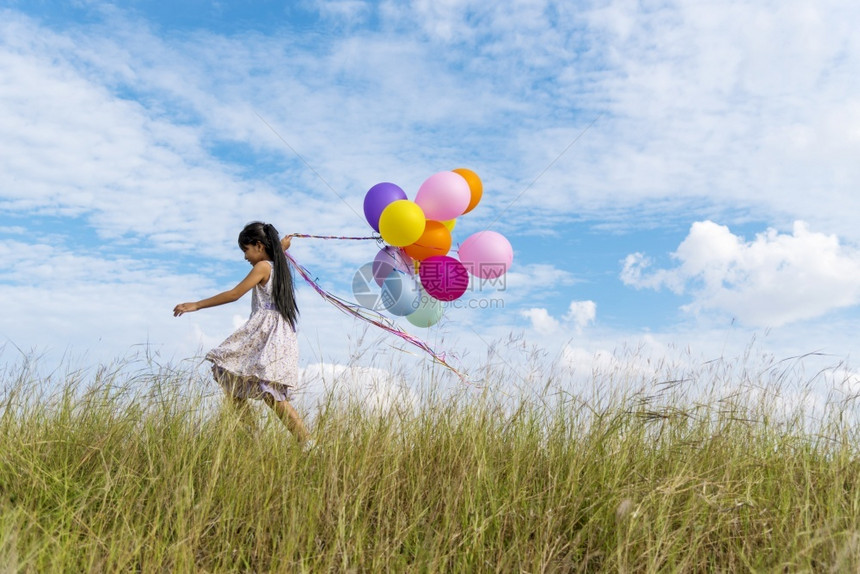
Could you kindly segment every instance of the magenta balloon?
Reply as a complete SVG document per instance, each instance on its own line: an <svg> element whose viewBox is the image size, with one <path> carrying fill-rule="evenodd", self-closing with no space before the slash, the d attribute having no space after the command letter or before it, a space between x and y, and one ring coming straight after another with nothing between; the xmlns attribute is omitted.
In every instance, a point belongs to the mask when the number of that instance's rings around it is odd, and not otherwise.
<svg viewBox="0 0 860 574"><path fill-rule="evenodd" d="M470 236L459 246L458 255L460 260L471 275L485 279L493 279L505 274L513 261L513 251L510 242L502 235L493 231L481 231Z"/></svg>
<svg viewBox="0 0 860 574"><path fill-rule="evenodd" d="M366 219L373 229L379 232L379 220L382 212L392 201L407 199L407 196L403 189L395 184L387 182L383 182L377 184L370 188L366 194L364 201L364 211Z"/></svg>
<svg viewBox="0 0 860 574"><path fill-rule="evenodd" d="M428 220L446 221L457 217L465 212L471 200L471 192L468 182L460 174L449 171L443 171L435 174L428 178L420 187L415 198L415 203L421 207Z"/></svg>
<svg viewBox="0 0 860 574"><path fill-rule="evenodd" d="M463 295L469 284L468 272L461 262L451 256L431 256L422 261L419 268L419 276L423 287L430 296L441 301L452 301Z"/></svg>
<svg viewBox="0 0 860 574"><path fill-rule="evenodd" d="M409 275L415 274L412 259L404 252L402 248L391 246L385 246L379 251L374 260L372 266L372 274L375 281L381 287L385 279L395 269Z"/></svg>

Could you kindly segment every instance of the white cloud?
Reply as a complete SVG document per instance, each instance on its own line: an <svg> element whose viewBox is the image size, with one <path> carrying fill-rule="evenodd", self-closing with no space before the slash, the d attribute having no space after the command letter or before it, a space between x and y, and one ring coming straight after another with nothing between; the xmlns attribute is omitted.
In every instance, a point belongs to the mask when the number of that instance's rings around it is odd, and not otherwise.
<svg viewBox="0 0 860 574"><path fill-rule="evenodd" d="M53 237L51 245L0 239L0 347L6 340L26 351L35 350L54 362L70 350L75 354L85 353L84 361L105 362L125 356L144 346L165 359L199 356L222 341L247 318L250 308L249 295L234 303L173 318L173 306L184 301L196 301L233 287L242 277L217 280L208 274L208 266L194 266L178 272L168 263L145 258L112 254L109 250L93 249L83 254L66 247L61 237ZM370 354L369 362L386 370L399 342L395 337L372 332L378 339L362 334L365 323L345 317L310 289L296 276L298 301L301 314L298 335L303 362L347 362L352 354Z"/></svg>
<svg viewBox="0 0 860 574"><path fill-rule="evenodd" d="M504 275L503 289L498 293L513 302L527 300L532 300L561 292L566 288L579 282L574 274L555 265L540 263L515 262L513 268ZM486 288L491 291L494 286L491 282L487 282ZM473 280L473 284L477 281Z"/></svg>
<svg viewBox="0 0 860 574"><path fill-rule="evenodd" d="M207 155L199 130L167 120L155 109L147 109L137 102L116 97L108 86L91 80L76 60L82 49L67 37L58 36L26 21L4 23L7 45L0 44L0 68L7 80L0 85L0 101L6 113L0 117L0 169L7 177L0 190L5 210L64 216L85 216L101 236L114 238L131 235L148 237L161 247L181 249L198 244L202 252L217 256L216 249L210 249L212 237L222 240L241 214L250 214L250 203L274 199L272 191L245 183ZM220 209L209 209L215 203Z"/></svg>
<svg viewBox="0 0 860 574"><path fill-rule="evenodd" d="M218 286L209 278L195 273L173 274L166 265L158 261L105 254L96 249L87 254L77 253L63 246L0 240L0 298L3 302L3 311L0 315L0 338L23 348L61 354L68 348L87 351L90 360L108 360L123 356L142 345L151 345L153 351L168 357L183 357L194 355L203 344L217 338L227 322L225 313L197 314L184 321L172 317L173 306L183 300L190 300L194 292L216 292Z"/></svg>
<svg viewBox="0 0 860 574"><path fill-rule="evenodd" d="M579 332L585 327L594 322L596 315L596 303L589 300L587 301L571 301L568 312L565 317L569 321L575 325Z"/></svg>
<svg viewBox="0 0 860 574"><path fill-rule="evenodd" d="M334 399L334 404L327 404L328 408L337 407L349 408L349 405L358 404L375 414L385 414L395 408L414 408L419 403L416 394L405 382L401 373L378 368L332 363L312 363L301 369L300 381L297 395L298 403L306 409L315 411L325 407L324 401L329 398Z"/></svg>
<svg viewBox="0 0 860 574"><path fill-rule="evenodd" d="M633 208L646 223L681 204L770 211L780 217L801 217L847 237L860 239L840 214L860 205L851 185L860 175L855 160L860 142L860 101L844 95L858 92L856 37L848 24L859 8L838 4L730 2L716 6L674 1L650 8L627 2L575 7L545 1L498 4L450 1L379 7L385 33L336 34L325 47L311 50L291 38L250 35L225 37L199 32L181 38L159 39L145 23L114 15L110 29L80 27L60 35L8 11L3 62L8 78L3 106L32 121L1 132L14 154L8 165L24 184L15 200L47 198L72 211L95 210L99 227L121 234L119 206L133 196L141 208L141 220L130 231L143 234L156 223L193 239L200 236L206 199L233 211L250 202L275 200L281 210L315 215L330 225L361 225L339 202L259 119L258 112L337 190L350 198L374 182L393 178L413 191L425 176L465 156L489 177L494 192L474 218L489 218L541 173L536 183L516 204L522 219L606 213ZM268 182L249 182L208 155L207 146L223 140L241 142L258 154L285 158L289 179L320 192L280 198ZM361 2L323 2L316 5L321 12L364 13L369 5ZM599 111L605 114L562 158L557 157ZM229 228L236 218L208 216L210 229ZM25 132L40 137L32 147L20 138ZM176 236L156 235L163 244L176 245ZM414 36L415 25L427 29L427 38ZM79 149L104 153L102 162ZM326 198L310 210L313 194ZM360 198L351 202L360 212Z"/></svg>
<svg viewBox="0 0 860 574"><path fill-rule="evenodd" d="M322 16L352 25L362 21L368 16L371 10L371 6L367 2L359 0L324 0L315 2L315 7Z"/></svg>
<svg viewBox="0 0 860 574"><path fill-rule="evenodd" d="M560 324L558 320L552 317L546 309L542 308L532 308L521 311L521 315L529 319L531 323L532 328L541 334L549 334L557 332L560 328Z"/></svg>
<svg viewBox="0 0 860 574"><path fill-rule="evenodd" d="M203 31L161 37L147 22L116 9L108 22L51 28L7 9L0 19L0 130L0 194L3 212L19 217L70 217L113 248L103 259L69 248L45 252L56 261L11 268L32 272L47 283L31 290L16 282L3 286L4 294L23 308L50 302L27 322L20 313L6 323L22 340L64 342L100 323L115 342L141 339L142 332L183 349L227 336L235 310L223 309L193 316L180 337L173 321L152 329L136 315L124 319L122 297L147 314L186 297L211 295L207 268L235 254L235 236L243 223L266 214L284 231L360 235L369 229L336 194L360 213L364 189L380 180L396 180L411 194L430 173L466 162L485 179L485 200L457 226L462 231L503 216L495 225L523 235L563 235L570 216L638 227L694 210L750 212L778 227L799 217L849 241L860 240L860 230L844 214L858 211L860 112L858 69L857 5L832 2L730 2L717 5L674 1L655 6L622 1L592 5L538 1L491 3L451 1L405 4L319 3L324 18L362 17L374 9L374 26L334 31L323 46L300 34L216 34ZM577 282L564 257L543 266L537 253L520 248L503 297L512 312L491 312L492 333L503 336L526 318L546 333L592 325L597 310L582 302L555 317L540 295ZM646 270L643 256L626 267L628 283L695 293L698 311L739 309L754 320L756 300L770 298L753 263L732 263L748 281L708 293L702 286L717 281L723 268ZM376 253L366 245L296 240L296 257L318 274L326 288L345 293L353 270ZM304 341L305 349L325 354L344 344L344 320L309 292L302 318L310 336L326 344ZM157 254L200 257L190 275L149 257ZM830 291L815 285L806 300L840 302L849 289L840 279ZM121 295L109 282L111 264L130 275ZM725 236L714 244L728 250L729 260L749 245ZM258 118L258 113L319 173L325 184ZM482 324L463 309L448 324ZM839 264L851 259L842 245L832 251ZM561 157L599 111L604 115ZM815 305L801 304L794 314L817 313ZM765 308L764 319L787 319ZM778 277L807 284L799 274ZM529 301L523 316L513 307ZM67 286L48 279L67 276ZM97 270L90 280L81 269Z"/></svg>
<svg viewBox="0 0 860 574"><path fill-rule="evenodd" d="M567 313L560 319L551 316L546 308L531 308L520 311L520 315L530 320L533 329L542 335L558 334L562 329L569 329L578 334L587 326L593 322L596 316L596 304L592 301L571 301Z"/></svg>
<svg viewBox="0 0 860 574"><path fill-rule="evenodd" d="M116 17L110 30L80 28L63 35L9 12L0 49L0 68L10 80L0 87L0 102L9 112L0 121L0 167L16 183L0 188L10 210L82 216L104 237L135 235L147 238L163 249L202 249L207 256L220 257L224 244L231 244L240 225L260 214L260 205L292 225L312 221L321 228L357 235L369 230L360 212L364 190L377 181L395 180L413 195L425 177L463 158L456 150L428 161L425 152L459 142L472 125L491 123L488 117L505 97L479 87L481 79L462 85L430 55L429 47L411 40L369 35L338 37L320 53L289 45L289 39L248 36L225 38L201 33L166 41L151 34L145 24ZM247 174L248 166L231 164L214 157L208 148L226 143L247 147L263 160L275 158L286 167L283 175ZM340 248L319 258L321 264L340 263ZM462 105L480 91L484 105ZM433 132L416 139L413 131L426 132L429 125ZM293 149L310 163L310 168L294 155ZM440 140L438 125L447 133Z"/></svg>
<svg viewBox="0 0 860 574"><path fill-rule="evenodd" d="M569 371L577 382L584 385L607 381L614 382L617 386L617 391L629 391L643 381L652 381L657 374L657 367L651 361L651 354L655 349L645 349L641 348L633 355L628 355L604 348L593 349L569 344L563 347L560 359L560 366ZM657 352L666 352L661 347Z"/></svg>
<svg viewBox="0 0 860 574"><path fill-rule="evenodd" d="M591 130L540 179L533 192L525 195L519 205L555 213L575 205L578 210L605 216L607 210L620 212L629 227L658 222L666 213L718 211L747 214L783 225L800 218L854 241L860 240L860 231L841 214L860 209L854 183L860 179L860 163L854 161L860 151L860 99L850 95L860 93L860 79L852 72L860 66L858 40L849 23L860 17L860 6L834 2L769 2L735 1L716 4L676 1L655 5L618 1L579 10L579 18L587 23L579 37L588 49L561 66L557 103L606 111ZM539 126L524 153L525 165L547 166L597 112L563 126Z"/></svg>
<svg viewBox="0 0 860 574"><path fill-rule="evenodd" d="M733 234L728 227L708 221L694 223L687 237L672 256L679 262L677 267L649 272L650 261L640 253L627 256L621 278L629 286L658 289L665 286L680 293L689 291L694 301L685 307L692 312L717 311L727 313L744 323L755 326L777 327L791 322L818 317L832 310L853 306L860 302L860 255L857 251L842 245L836 236L811 232L803 222L796 222L790 235L770 229L749 241Z"/></svg>

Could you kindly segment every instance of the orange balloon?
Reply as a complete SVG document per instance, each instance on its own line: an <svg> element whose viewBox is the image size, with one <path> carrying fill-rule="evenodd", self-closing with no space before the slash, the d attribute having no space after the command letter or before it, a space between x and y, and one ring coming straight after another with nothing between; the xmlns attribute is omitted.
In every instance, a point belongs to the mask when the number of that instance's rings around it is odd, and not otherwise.
<svg viewBox="0 0 860 574"><path fill-rule="evenodd" d="M471 194L471 198L468 206L463 213L467 213L473 209L478 204L482 197L483 189L483 185L481 180L475 172L465 168L457 168L452 171L462 176L468 183Z"/></svg>
<svg viewBox="0 0 860 574"><path fill-rule="evenodd" d="M425 259L431 256L442 255L446 255L450 249L452 244L452 239L451 234L447 227L441 222L432 220L427 220L424 231L420 238L414 243L403 248L405 252L417 262Z"/></svg>

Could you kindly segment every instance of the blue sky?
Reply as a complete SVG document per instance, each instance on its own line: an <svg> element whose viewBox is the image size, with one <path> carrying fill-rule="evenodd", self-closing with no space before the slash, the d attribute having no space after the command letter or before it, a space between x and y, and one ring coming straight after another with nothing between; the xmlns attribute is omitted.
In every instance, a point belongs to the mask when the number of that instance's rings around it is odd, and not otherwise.
<svg viewBox="0 0 860 574"><path fill-rule="evenodd" d="M413 198L422 181L436 172L466 166L481 175L485 198L455 228L454 243L487 226L508 236L516 255L504 291L479 294L504 301L501 309L448 309L442 324L427 331L401 325L474 368L478 357L511 334L547 351L556 362L587 370L589 358L633 347L649 358L687 348L695 357L742 356L751 344L780 358L820 350L833 362L852 357L860 298L859 209L860 153L859 7L837 1L601 2L522 1L493 3L465 0L398 2L80 2L0 1L0 336L8 345L57 359L65 354L94 362L120 357L145 344L166 358L182 359L220 342L249 311L249 300L173 319L172 306L230 288L248 271L234 240L246 221L268 219L283 232L365 236L371 229L360 215L365 191L380 181L395 181ZM351 348L363 330L305 288L300 291L302 362L340 365L353 361ZM377 253L372 243L295 240L294 256L334 292L348 296L353 273ZM380 335L379 354L402 343Z"/></svg>

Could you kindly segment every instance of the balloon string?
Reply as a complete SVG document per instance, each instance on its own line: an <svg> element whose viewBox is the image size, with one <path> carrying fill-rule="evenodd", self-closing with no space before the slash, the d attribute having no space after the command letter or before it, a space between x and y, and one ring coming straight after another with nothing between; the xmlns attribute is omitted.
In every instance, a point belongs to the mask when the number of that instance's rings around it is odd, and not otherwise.
<svg viewBox="0 0 860 574"><path fill-rule="evenodd" d="M321 235L301 234L295 233L290 235L291 237L308 238L326 239L347 240L375 240L379 241L381 237L377 235L373 236L358 237L350 236L337 236Z"/></svg>
<svg viewBox="0 0 860 574"><path fill-rule="evenodd" d="M290 261L301 276L321 297L348 315L361 319L394 335L415 346L428 354L437 362L456 374L464 383L471 384L467 377L446 361L445 353L438 353L422 340L399 329L385 316L373 310L343 299L322 289L316 281L312 278L312 274L295 260L289 253L285 252L286 257ZM348 239L350 238L329 237L336 239Z"/></svg>

